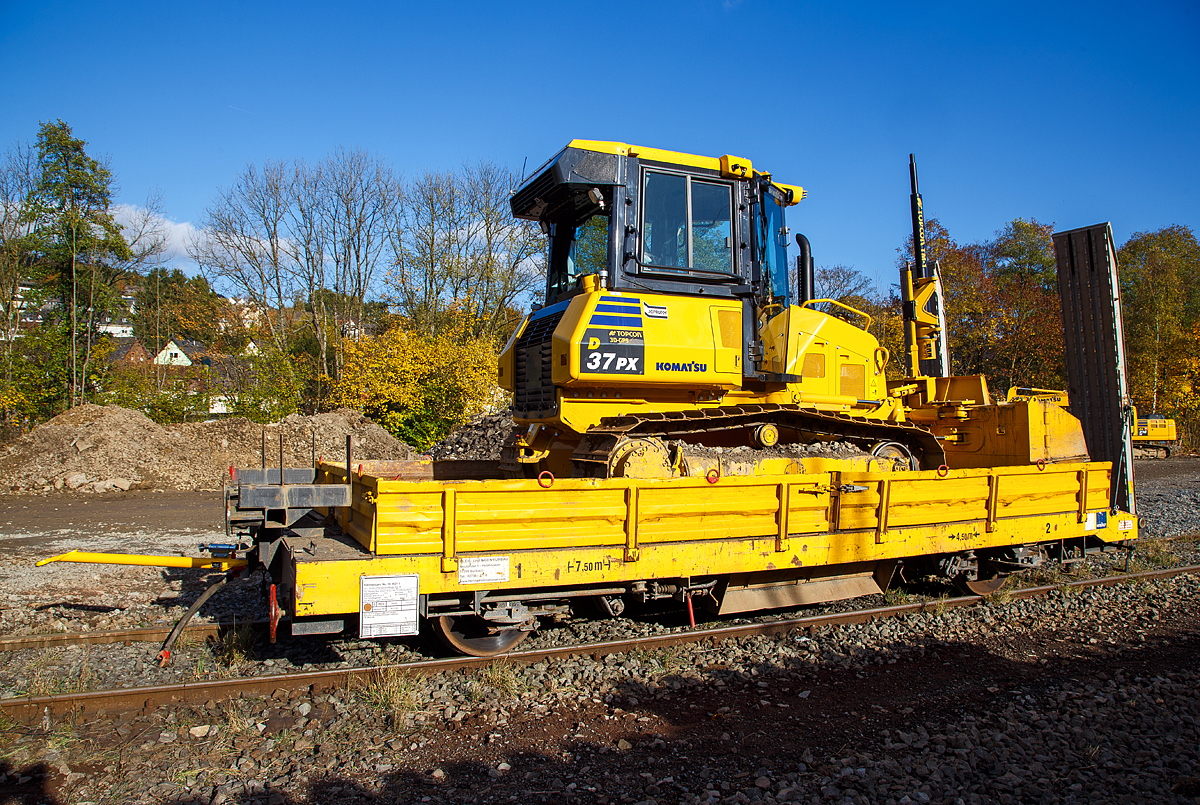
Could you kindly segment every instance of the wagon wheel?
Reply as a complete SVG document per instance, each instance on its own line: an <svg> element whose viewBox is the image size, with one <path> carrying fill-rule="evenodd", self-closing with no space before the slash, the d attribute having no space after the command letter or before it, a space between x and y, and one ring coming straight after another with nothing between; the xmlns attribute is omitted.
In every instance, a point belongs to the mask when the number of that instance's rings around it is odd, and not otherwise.
<svg viewBox="0 0 1200 805"><path fill-rule="evenodd" d="M478 616L442 616L429 619L434 632L443 643L457 653L479 657L490 657L499 655L510 651L526 639L531 632L517 628L499 629L490 626Z"/></svg>

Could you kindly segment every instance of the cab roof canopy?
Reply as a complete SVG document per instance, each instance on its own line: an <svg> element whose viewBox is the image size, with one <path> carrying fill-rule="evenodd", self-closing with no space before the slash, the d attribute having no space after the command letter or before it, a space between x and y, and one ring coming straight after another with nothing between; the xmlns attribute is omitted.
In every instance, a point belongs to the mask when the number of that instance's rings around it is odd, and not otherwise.
<svg viewBox="0 0 1200 805"><path fill-rule="evenodd" d="M622 184L617 157L626 156L650 162L711 171L725 178L770 178L770 174L755 171L750 160L730 155L709 157L615 142L576 139L535 171L512 196L511 205L514 217L527 220L548 221L577 218L582 210L593 205L586 193L593 188L613 187ZM802 187L771 182L783 194L790 206L806 196Z"/></svg>

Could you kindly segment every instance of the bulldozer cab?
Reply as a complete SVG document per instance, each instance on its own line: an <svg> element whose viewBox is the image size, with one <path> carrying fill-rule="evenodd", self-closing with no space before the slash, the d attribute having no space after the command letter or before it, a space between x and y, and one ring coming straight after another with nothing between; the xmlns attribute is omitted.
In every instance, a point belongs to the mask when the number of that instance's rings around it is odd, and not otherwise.
<svg viewBox="0 0 1200 805"><path fill-rule="evenodd" d="M803 189L771 183L770 175L755 173L749 161L730 156L710 158L615 143L576 140L553 157L522 184L510 201L515 218L538 221L549 242L545 304L551 305L585 291L620 290L745 299L755 308L770 304L785 307L791 301L784 208L803 197Z"/></svg>

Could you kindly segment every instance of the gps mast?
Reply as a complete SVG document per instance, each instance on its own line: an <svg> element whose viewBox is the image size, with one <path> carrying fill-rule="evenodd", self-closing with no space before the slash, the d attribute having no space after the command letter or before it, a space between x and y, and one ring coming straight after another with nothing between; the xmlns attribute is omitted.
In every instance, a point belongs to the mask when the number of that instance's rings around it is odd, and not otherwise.
<svg viewBox="0 0 1200 805"><path fill-rule="evenodd" d="M927 257L922 199L918 190L917 170L914 155L910 153L911 204L913 232L913 261L900 273L905 327L906 365L908 376L949 377L949 366L945 313L942 301L942 291L939 266Z"/></svg>

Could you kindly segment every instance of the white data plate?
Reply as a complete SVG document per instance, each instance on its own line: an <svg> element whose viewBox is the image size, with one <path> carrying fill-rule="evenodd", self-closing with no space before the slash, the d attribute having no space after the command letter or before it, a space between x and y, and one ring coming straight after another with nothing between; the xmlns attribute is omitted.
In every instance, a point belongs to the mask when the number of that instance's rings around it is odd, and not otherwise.
<svg viewBox="0 0 1200 805"><path fill-rule="evenodd" d="M458 583L461 585L508 582L510 577L510 561L509 556L484 556L482 557L459 557L458 562Z"/></svg>
<svg viewBox="0 0 1200 805"><path fill-rule="evenodd" d="M360 576L360 626L359 633L361 638L417 635L419 630L419 588L418 575Z"/></svg>

